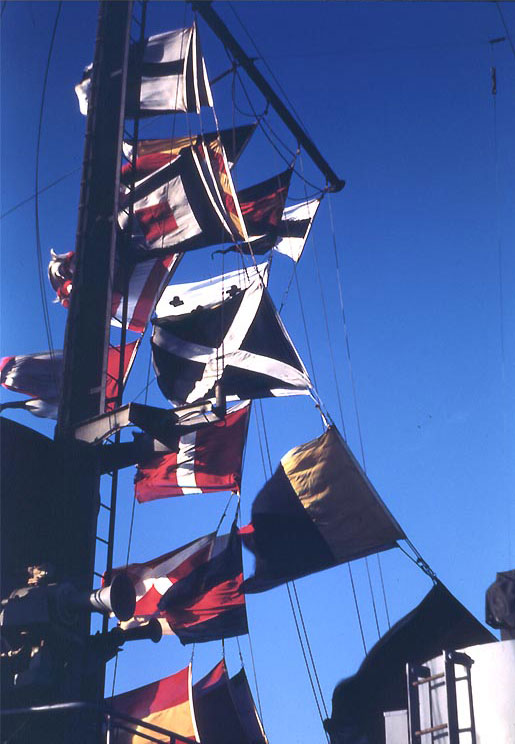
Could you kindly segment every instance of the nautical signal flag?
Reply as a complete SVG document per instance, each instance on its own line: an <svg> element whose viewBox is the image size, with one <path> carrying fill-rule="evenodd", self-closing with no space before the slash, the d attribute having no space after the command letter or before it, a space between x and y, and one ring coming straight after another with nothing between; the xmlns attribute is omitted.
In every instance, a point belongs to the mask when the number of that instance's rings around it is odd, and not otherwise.
<svg viewBox="0 0 515 744"><path fill-rule="evenodd" d="M276 230L280 223L293 171L289 169L261 183L239 191L238 196L248 233L251 236L267 234Z"/></svg>
<svg viewBox="0 0 515 744"><path fill-rule="evenodd" d="M202 642L248 633L244 594L241 589L243 581L241 540L234 525L230 534L220 536L215 533L199 538L183 547L145 563L133 564L115 571L126 571L135 586L136 602L134 618L127 623L126 628L139 625L154 617L159 619L165 634L176 634L183 643Z"/></svg>
<svg viewBox="0 0 515 744"><path fill-rule="evenodd" d="M123 299L126 286L128 295L127 312L127 329L142 333L145 329L156 304L164 288L170 280L182 257L181 253L171 253L161 256L136 259L127 255L122 249L121 241L118 242L116 253L111 308L113 325L121 326L123 315ZM51 250L51 260L48 267L48 272L51 285L56 292L56 302L60 302L65 308L69 307L73 285L73 279L75 268L75 253L57 254Z"/></svg>
<svg viewBox="0 0 515 744"><path fill-rule="evenodd" d="M192 697L191 664L178 672L165 678L119 695L106 699L106 705L117 713L139 719L143 722L199 742ZM133 730L114 729L114 741L118 744L143 744L149 739L144 734L158 741L170 742L172 737L141 725L134 725L121 719L120 724ZM113 718L115 724L117 719Z"/></svg>
<svg viewBox="0 0 515 744"><path fill-rule="evenodd" d="M183 256L179 253L173 253L167 255L147 258L139 261L129 262L128 269L128 303L127 328L133 331L142 333L145 329L154 310L156 304L164 288L168 283ZM123 308L124 269L118 261L115 271L111 306L112 310L112 325L122 326Z"/></svg>
<svg viewBox="0 0 515 744"><path fill-rule="evenodd" d="M184 434L179 438L177 451L160 453L154 456L149 460L139 464L135 478L135 497L140 503L162 498L189 494L228 491L239 492L241 480L242 459L250 412L250 401L245 401L232 407L222 419L211 422L189 433Z"/></svg>
<svg viewBox="0 0 515 744"><path fill-rule="evenodd" d="M169 164L177 157L182 149L186 147L197 146L201 145L201 135L193 134L193 135L175 138L161 139L138 140L135 166L134 171L134 181L137 183ZM228 160L229 168L235 164L248 143L256 127L256 124L250 124L203 135L203 139L207 143L220 139ZM126 184L130 183L133 169L132 160L134 153L133 143L125 142L123 146L124 155L129 162L122 167L122 181Z"/></svg>
<svg viewBox="0 0 515 744"><path fill-rule="evenodd" d="M295 262L300 260L309 233L315 216L320 203L320 199L312 199L285 208L279 225L270 229L267 234L250 237L248 242L233 246L219 252L239 252L249 255L263 255L272 250L287 256ZM246 205L244 201L241 205L244 214Z"/></svg>
<svg viewBox="0 0 515 744"><path fill-rule="evenodd" d="M209 82L200 46L196 25L190 27L176 30L149 37L144 43L142 57L139 45L133 45L130 50L127 101L127 116L149 116L171 111L200 113L200 106L213 106ZM81 114L87 115L91 88L92 64L85 68L82 80L75 88Z"/></svg>
<svg viewBox="0 0 515 744"><path fill-rule="evenodd" d="M230 744L267 744L267 740L253 700L244 669L230 679L224 661L220 661L205 677L193 685L193 701L198 731L202 744L219 744L223 742Z"/></svg>
<svg viewBox="0 0 515 744"><path fill-rule="evenodd" d="M267 263L226 274L203 282L168 286L157 306L152 341L153 360L160 389L169 400L182 403L192 403L213 396L215 383L220 380L228 400L238 400L309 393L311 386L308 374L279 316L265 287L268 270Z"/></svg>
<svg viewBox="0 0 515 744"><path fill-rule="evenodd" d="M148 253L159 253L182 252L216 244L248 239L225 154L219 140L213 140L208 146L204 141L198 146L183 148L172 162L141 182L130 195L126 195L126 201L130 198L133 204L134 216L132 223L133 238L144 243ZM127 227L129 220L126 203L119 214L119 224L122 229Z"/></svg>
<svg viewBox="0 0 515 744"><path fill-rule="evenodd" d="M24 407L36 416L52 418L56 418L60 391L62 382L63 360L63 353L60 349L56 351L5 357L0 360L0 384L11 391L28 395L34 398L30 401L25 401L17 407ZM110 410L118 394L118 378L120 359L120 347L110 346L108 354L107 376L106 383L106 410ZM123 380L125 384L133 364L139 344L139 340L126 345L124 356L124 376Z"/></svg>
<svg viewBox="0 0 515 744"><path fill-rule="evenodd" d="M245 634L248 632L245 598L242 590L243 575L241 539L235 522L228 535L216 536L212 542L209 559L195 568L186 576L172 585L161 598L158 604L170 626L183 644L203 642Z"/></svg>
<svg viewBox="0 0 515 744"><path fill-rule="evenodd" d="M256 497L252 507L252 523L241 530L246 546L254 553L256 560L254 575L245 581L244 588L245 592L258 592L317 571L394 547L405 535L384 504L335 427L331 425L322 436L289 451L282 459L278 468Z"/></svg>

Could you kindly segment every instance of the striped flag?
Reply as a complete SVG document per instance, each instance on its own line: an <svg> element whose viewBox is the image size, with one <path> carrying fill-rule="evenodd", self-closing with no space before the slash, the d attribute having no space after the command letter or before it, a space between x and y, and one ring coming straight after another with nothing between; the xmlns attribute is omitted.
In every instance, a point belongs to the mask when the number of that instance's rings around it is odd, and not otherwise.
<svg viewBox="0 0 515 744"><path fill-rule="evenodd" d="M128 313L127 326L130 330L142 333L145 329L153 312L155 305L176 269L183 256L179 252L147 259L132 264L129 270L128 293ZM121 326L122 322L123 301L122 286L122 273L119 267L115 275L111 307L113 325Z"/></svg>
<svg viewBox="0 0 515 744"><path fill-rule="evenodd" d="M179 438L177 452L168 451L155 456L149 461L139 464L135 478L135 496L140 503L167 497L189 494L228 491L239 491L241 480L242 457L250 413L250 401L245 401L232 407L223 419L209 423L195 431L183 435Z"/></svg>
<svg viewBox="0 0 515 744"><path fill-rule="evenodd" d="M138 719L145 723L151 724L188 738L199 741L193 706L192 695L191 663L187 667L174 674L157 681L107 699L106 704L116 712ZM115 729L114 740L117 744L144 744L148 739L143 735L144 733L158 741L170 742L172 738L147 728L143 725L135 725L133 729L141 734ZM132 728L132 724L122 721L122 725Z"/></svg>

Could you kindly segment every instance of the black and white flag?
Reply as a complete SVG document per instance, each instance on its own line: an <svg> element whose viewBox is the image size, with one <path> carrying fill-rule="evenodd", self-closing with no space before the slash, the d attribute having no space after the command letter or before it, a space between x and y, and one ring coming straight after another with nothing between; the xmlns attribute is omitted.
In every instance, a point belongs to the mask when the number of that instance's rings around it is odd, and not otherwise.
<svg viewBox="0 0 515 744"><path fill-rule="evenodd" d="M320 203L320 199L312 199L284 208L279 224L275 228L271 228L269 232L261 235L251 235L248 241L219 251L220 253L239 252L247 255L262 256L273 250L287 256L295 262L300 260L308 236L315 216ZM241 201L241 207L244 214L247 208L247 203Z"/></svg>
<svg viewBox="0 0 515 744"><path fill-rule="evenodd" d="M274 250L287 256L297 263L300 260L312 223L320 203L320 199L313 199L290 206L284 209L282 218L275 243L273 247Z"/></svg>
<svg viewBox="0 0 515 744"><path fill-rule="evenodd" d="M249 269L232 272L207 281L167 287L157 306L152 345L154 366L161 391L170 400L177 403L192 403L207 397L213 397L215 383L220 380L228 400L239 400L310 393L311 385L308 374L277 313L265 286L268 272L267 263Z"/></svg>
<svg viewBox="0 0 515 744"><path fill-rule="evenodd" d="M127 116L160 114L174 111L200 113L200 106L213 106L209 82L201 50L196 25L191 27L172 31L149 37L144 44L141 60L141 47L133 45L130 51L127 111ZM87 116L91 84L92 64L84 69L83 79L75 88L81 113Z"/></svg>

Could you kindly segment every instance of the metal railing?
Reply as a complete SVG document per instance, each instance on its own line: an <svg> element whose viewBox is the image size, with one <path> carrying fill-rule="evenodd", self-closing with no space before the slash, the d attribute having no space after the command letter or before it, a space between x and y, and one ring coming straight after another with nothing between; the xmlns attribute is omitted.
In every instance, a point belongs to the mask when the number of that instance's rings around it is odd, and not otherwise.
<svg viewBox="0 0 515 744"><path fill-rule="evenodd" d="M90 703L80 702L69 702L57 704L0 710L0 716L24 716L41 714L73 712L83 710L97 715L103 719L106 744L116 744L119 732L126 732L137 736L145 741L170 744L198 744L195 740L161 727L113 710L106 706L98 706Z"/></svg>

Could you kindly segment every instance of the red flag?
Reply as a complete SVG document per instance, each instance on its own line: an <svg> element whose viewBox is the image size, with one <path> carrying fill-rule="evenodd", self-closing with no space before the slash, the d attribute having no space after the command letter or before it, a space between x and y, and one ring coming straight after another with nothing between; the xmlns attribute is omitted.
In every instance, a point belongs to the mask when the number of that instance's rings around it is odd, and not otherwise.
<svg viewBox="0 0 515 744"><path fill-rule="evenodd" d="M198 430L184 435L179 440L178 451L163 454L152 458L149 462L139 465L135 480L135 496L140 503L166 497L197 493L206 493L224 491L239 491L241 479L242 457L247 430L250 411L250 402L244 401L230 409L222 420L213 422Z"/></svg>
<svg viewBox="0 0 515 744"><path fill-rule="evenodd" d="M106 702L114 711L131 717L140 719L144 722L160 727L174 733L199 741L192 701L191 664L176 673L165 678L119 695L109 698ZM141 744L145 737L122 730L115 731L115 740L117 744ZM171 738L142 726L133 726L137 731L150 736L159 741L169 742ZM122 721L123 725L132 726Z"/></svg>

